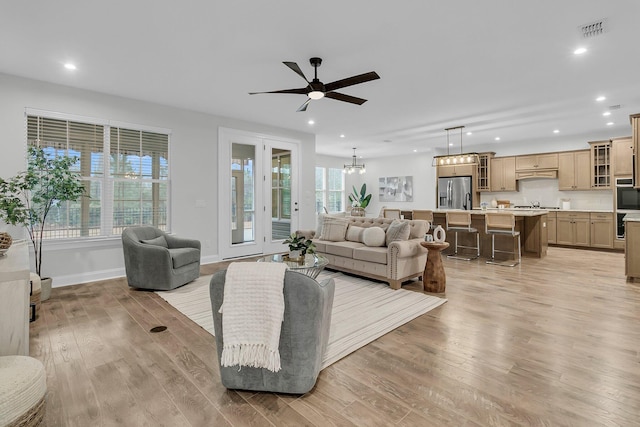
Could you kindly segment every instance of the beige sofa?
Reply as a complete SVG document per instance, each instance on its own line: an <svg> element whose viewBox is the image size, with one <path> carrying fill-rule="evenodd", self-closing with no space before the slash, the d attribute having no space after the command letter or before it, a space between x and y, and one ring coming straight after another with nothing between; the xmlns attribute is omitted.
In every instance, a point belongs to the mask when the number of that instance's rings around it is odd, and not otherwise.
<svg viewBox="0 0 640 427"><path fill-rule="evenodd" d="M325 240L323 234L321 239L317 238L316 231L300 231L300 233L313 238L317 253L326 257L329 261L328 268L359 275L388 282L392 289L400 289L402 283L413 278L422 277L427 257L427 250L420 245L429 229L430 225L428 221L422 220L394 220L385 218L347 217L342 220L348 222L347 230L343 241L334 236L333 240ZM397 240L383 243L383 246L368 246L354 233L349 230L354 231L359 227L363 228L378 227L385 231L385 235L389 236L388 230L393 221L405 222L409 224L409 237L405 240Z"/></svg>

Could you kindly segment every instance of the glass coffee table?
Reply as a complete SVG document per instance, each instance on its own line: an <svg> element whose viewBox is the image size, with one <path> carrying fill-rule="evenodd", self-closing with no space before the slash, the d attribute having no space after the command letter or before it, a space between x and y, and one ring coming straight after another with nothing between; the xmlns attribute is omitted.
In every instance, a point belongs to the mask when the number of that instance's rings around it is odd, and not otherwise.
<svg viewBox="0 0 640 427"><path fill-rule="evenodd" d="M258 262L277 262L286 264L289 269L302 273L314 279L315 279L328 263L328 259L320 255L314 254L309 254L299 261L295 260L290 260L286 254L275 254L273 255L268 255L258 259Z"/></svg>

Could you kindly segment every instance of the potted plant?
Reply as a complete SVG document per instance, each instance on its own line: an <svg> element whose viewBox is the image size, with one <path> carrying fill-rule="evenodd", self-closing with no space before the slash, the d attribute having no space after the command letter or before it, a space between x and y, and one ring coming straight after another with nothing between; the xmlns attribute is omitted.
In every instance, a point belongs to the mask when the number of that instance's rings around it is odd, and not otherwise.
<svg viewBox="0 0 640 427"><path fill-rule="evenodd" d="M355 186L353 186L353 193L348 197L352 207L351 212L351 216L365 216L365 209L368 205L371 199L372 195L370 194L366 195L366 183L363 183L359 192L357 190Z"/></svg>
<svg viewBox="0 0 640 427"><path fill-rule="evenodd" d="M304 257L307 253L311 254L315 253L315 245L312 240L308 239L304 236L300 235L300 236L293 232L283 243L288 244L289 248L289 258L293 260L297 260Z"/></svg>
<svg viewBox="0 0 640 427"><path fill-rule="evenodd" d="M41 277L42 259L42 249L46 220L51 208L64 201L78 201L85 193L85 189L79 178L78 173L70 170L77 162L79 158L66 156L52 157L47 156L43 149L29 146L27 170L19 173L15 176L7 180L0 178L0 220L12 225L21 225L26 228L34 250L36 274ZM46 300L50 292L51 279L45 284L46 277L42 282L42 300Z"/></svg>

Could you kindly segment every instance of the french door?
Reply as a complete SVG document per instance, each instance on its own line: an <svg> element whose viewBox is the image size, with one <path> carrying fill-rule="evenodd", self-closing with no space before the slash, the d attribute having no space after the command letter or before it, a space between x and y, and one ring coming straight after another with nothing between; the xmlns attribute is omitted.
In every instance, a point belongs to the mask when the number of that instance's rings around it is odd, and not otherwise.
<svg viewBox="0 0 640 427"><path fill-rule="evenodd" d="M219 251L222 259L283 252L287 250L283 242L298 226L298 148L297 141L284 140L280 138L221 128L219 132Z"/></svg>

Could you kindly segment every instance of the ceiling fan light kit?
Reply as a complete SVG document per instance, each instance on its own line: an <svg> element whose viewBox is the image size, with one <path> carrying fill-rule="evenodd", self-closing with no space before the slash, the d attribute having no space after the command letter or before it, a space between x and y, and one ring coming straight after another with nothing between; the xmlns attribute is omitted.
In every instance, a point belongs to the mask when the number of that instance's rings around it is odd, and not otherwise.
<svg viewBox="0 0 640 427"><path fill-rule="evenodd" d="M335 90L363 83L380 78L378 74L374 71L350 77L325 84L318 79L317 74L317 68L322 64L322 59L318 57L312 57L309 62L314 68L314 79L309 81L300 68L295 62L284 61L283 63L307 82L307 86L303 88L288 89L264 92L251 92L250 95L270 93L293 94L298 94L307 95L307 100L298 108L297 112L306 111L307 107L311 100L318 100L325 97L358 105L361 105L368 100L337 92Z"/></svg>
<svg viewBox="0 0 640 427"><path fill-rule="evenodd" d="M356 148L354 146L353 150L352 163L350 164L344 164L344 166L343 173L352 174L356 171L359 171L359 174L363 174L366 172L365 165L364 163L360 164L357 163L357 158L355 152Z"/></svg>
<svg viewBox="0 0 640 427"><path fill-rule="evenodd" d="M457 126L444 129L447 133L447 155L433 156L432 167L440 166L462 164L479 164L479 154L475 152L464 153L462 145L462 133L465 126ZM450 145L449 140L450 132L459 129L460 131L460 154L450 154Z"/></svg>

